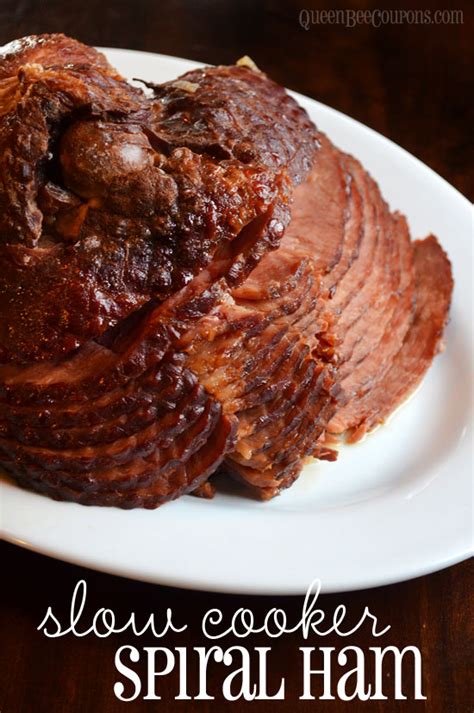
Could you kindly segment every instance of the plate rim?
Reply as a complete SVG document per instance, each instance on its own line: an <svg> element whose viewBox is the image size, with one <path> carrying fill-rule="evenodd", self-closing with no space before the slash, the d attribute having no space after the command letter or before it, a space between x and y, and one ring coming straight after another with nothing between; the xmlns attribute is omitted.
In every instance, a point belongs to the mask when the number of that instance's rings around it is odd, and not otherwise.
<svg viewBox="0 0 474 713"><path fill-rule="evenodd" d="M294 588L286 586L254 586L241 585L238 590L233 584L216 583L201 581L192 578L188 580L181 577L173 578L172 576L156 577L132 573L119 566L109 566L96 563L69 555L60 555L56 551L45 548L38 549L33 543L29 543L13 536L2 535L1 540L25 550L70 565L86 569L98 573L153 585L192 591L238 596L276 596L280 597L295 596L304 596L307 590L298 585ZM341 594L369 590L411 581L434 573L443 571L462 562L474 558L472 547L468 547L439 563L429 562L424 569L414 565L407 575L401 578L397 575L381 577L377 576L362 578L353 585L346 585L328 586L321 580L321 594ZM309 576L307 586L311 584L311 576Z"/></svg>

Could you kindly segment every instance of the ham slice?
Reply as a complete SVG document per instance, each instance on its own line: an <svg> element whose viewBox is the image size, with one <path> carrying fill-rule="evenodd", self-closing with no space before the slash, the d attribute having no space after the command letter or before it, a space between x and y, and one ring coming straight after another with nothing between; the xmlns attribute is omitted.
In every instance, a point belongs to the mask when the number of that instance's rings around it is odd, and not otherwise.
<svg viewBox="0 0 474 713"><path fill-rule="evenodd" d="M444 328L447 321L453 286L453 281L450 262L434 236L430 236L424 240L416 241L413 246L415 278L415 306L412 322L400 347L381 377L375 379L371 389L345 407L344 417L354 425L350 440L355 441L361 438L364 434L385 421L393 411L399 407L418 386L435 356L443 347L442 337Z"/></svg>

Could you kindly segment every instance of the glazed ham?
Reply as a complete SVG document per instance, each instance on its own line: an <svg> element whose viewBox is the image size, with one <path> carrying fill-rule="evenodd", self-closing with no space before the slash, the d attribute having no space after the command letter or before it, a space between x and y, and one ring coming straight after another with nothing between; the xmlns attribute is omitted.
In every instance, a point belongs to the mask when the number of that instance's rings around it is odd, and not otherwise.
<svg viewBox="0 0 474 713"><path fill-rule="evenodd" d="M195 70L174 81L141 89L129 85L96 51L60 34L18 40L1 50L0 73L0 464L23 485L58 498L90 504L151 508L187 492L210 498L215 488L209 478L218 471L238 479L267 500L295 481L308 457L335 460L338 439L355 440L385 420L419 383L440 346L452 290L451 265L434 237L412 243L404 216L391 213L377 186L357 160L334 147L286 92L249 63Z"/></svg>

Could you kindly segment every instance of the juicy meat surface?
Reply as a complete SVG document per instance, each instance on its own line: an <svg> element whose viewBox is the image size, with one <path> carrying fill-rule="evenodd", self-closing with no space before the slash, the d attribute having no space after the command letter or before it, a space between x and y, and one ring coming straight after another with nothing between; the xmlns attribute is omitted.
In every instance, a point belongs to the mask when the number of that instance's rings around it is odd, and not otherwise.
<svg viewBox="0 0 474 713"><path fill-rule="evenodd" d="M356 159L338 150L288 94L256 68L240 66L197 69L162 85L148 84L148 93L126 83L98 52L62 35L45 35L11 42L0 54L0 464L23 485L57 498L88 504L152 508L188 492L211 498L216 487L208 479L218 471L236 478L265 500L293 484L308 458L336 459L335 439L355 440L385 420L419 383L440 346L453 286L449 261L434 237L412 243L405 217L389 210L375 181Z"/></svg>
<svg viewBox="0 0 474 713"><path fill-rule="evenodd" d="M190 282L200 271L218 258L223 260L222 274L232 285L241 281L267 250L275 248L289 220L289 203L292 187L305 178L317 149L316 132L306 115L283 89L259 72L241 66L208 68L192 74L192 82L184 78L157 88L152 99L122 79L95 50L55 35L21 40L5 50L0 82L0 294L5 307L0 317L0 359L5 362L40 360L67 353L101 334L151 299L163 300Z"/></svg>
<svg viewBox="0 0 474 713"><path fill-rule="evenodd" d="M430 236L424 240L418 240L413 244L415 281L415 305L411 324L402 342L398 342L398 349L382 377L376 375L371 389L364 392L363 396L349 404L351 422L357 426L350 436L350 441L356 441L366 433L385 421L395 409L399 407L418 386L435 356L443 347L442 337L449 309L453 287L453 281L450 262L434 236Z"/></svg>

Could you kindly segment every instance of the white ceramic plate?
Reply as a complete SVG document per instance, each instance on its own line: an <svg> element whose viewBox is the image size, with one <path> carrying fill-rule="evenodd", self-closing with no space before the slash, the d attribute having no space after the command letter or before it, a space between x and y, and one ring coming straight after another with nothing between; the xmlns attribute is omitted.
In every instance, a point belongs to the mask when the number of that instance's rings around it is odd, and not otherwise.
<svg viewBox="0 0 474 713"><path fill-rule="evenodd" d="M21 489L4 477L1 486L1 520L6 540L51 556L103 571L162 584L226 592L281 594L302 594L314 578L321 578L323 591L342 591L391 583L437 570L468 557L472 549L471 501L473 344L471 207L468 201L445 181L411 155L367 127L311 99L296 95L315 122L339 147L357 156L378 181L386 200L408 216L413 237L422 237L434 231L446 249L454 265L455 291L445 353L436 359L420 390L390 421L360 444L342 449L337 463L315 463L307 467L293 487L271 502L261 503L240 495L229 485L211 501L186 496L155 511L89 507L55 501ZM173 78L197 64L188 61L159 55L121 50L106 50L111 63L125 75L159 82Z"/></svg>

